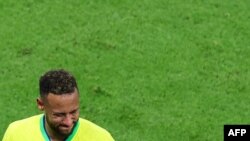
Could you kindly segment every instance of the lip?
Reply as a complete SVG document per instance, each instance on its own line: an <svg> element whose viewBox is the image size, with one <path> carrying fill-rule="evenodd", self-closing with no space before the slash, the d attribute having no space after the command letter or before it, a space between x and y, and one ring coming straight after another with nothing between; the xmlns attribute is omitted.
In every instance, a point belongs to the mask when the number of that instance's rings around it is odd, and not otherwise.
<svg viewBox="0 0 250 141"><path fill-rule="evenodd" d="M71 127L60 126L59 129L65 131L70 131L71 129Z"/></svg>

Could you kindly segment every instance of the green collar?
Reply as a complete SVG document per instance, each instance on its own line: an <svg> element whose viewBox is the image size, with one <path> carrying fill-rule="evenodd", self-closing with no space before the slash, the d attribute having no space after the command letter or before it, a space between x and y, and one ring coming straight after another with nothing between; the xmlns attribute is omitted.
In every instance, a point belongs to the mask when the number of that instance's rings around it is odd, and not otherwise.
<svg viewBox="0 0 250 141"><path fill-rule="evenodd" d="M47 133L45 127L45 115L43 115L42 117L41 115L40 122L40 128L43 138L44 136L45 141L50 141L50 138ZM71 141L75 135L77 131L79 126L79 122L77 120L77 122L74 126L72 131L69 136L64 140L66 141Z"/></svg>

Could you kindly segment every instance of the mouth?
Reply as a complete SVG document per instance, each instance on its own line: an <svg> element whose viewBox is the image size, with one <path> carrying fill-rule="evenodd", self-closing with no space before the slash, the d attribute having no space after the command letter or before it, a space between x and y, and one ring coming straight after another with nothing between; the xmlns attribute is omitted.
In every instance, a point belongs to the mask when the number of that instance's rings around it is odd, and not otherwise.
<svg viewBox="0 0 250 141"><path fill-rule="evenodd" d="M72 127L64 126L59 126L59 130L63 133L65 134L66 133L67 134L71 132Z"/></svg>

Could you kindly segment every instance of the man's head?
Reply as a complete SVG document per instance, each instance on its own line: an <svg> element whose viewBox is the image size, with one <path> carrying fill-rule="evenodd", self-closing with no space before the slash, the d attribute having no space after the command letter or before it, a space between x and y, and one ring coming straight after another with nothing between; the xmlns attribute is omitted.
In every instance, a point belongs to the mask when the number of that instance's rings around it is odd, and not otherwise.
<svg viewBox="0 0 250 141"><path fill-rule="evenodd" d="M68 72L64 70L60 69L61 70L53 70L49 71L42 76L40 78L40 84L39 82L40 90L40 95L41 97L45 97L50 93L52 93L58 95L62 95L67 93L71 93L74 92L75 89L77 89L77 84L75 79L73 75L72 75Z"/></svg>
<svg viewBox="0 0 250 141"><path fill-rule="evenodd" d="M79 117L79 96L77 84L75 78L68 72L64 70L52 70L45 73L42 77L41 75L39 83L40 93L40 98L37 99L38 108L44 111L46 120L46 124L45 125L48 132L56 136L61 136L65 137L70 134L73 128Z"/></svg>

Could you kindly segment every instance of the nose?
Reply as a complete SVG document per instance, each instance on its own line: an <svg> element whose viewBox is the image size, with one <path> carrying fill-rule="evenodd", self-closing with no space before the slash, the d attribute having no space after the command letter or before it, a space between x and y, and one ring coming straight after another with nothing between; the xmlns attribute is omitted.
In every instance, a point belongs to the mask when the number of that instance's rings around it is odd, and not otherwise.
<svg viewBox="0 0 250 141"><path fill-rule="evenodd" d="M63 122L63 125L69 127L71 127L73 123L73 119L70 115L66 115L62 122Z"/></svg>

